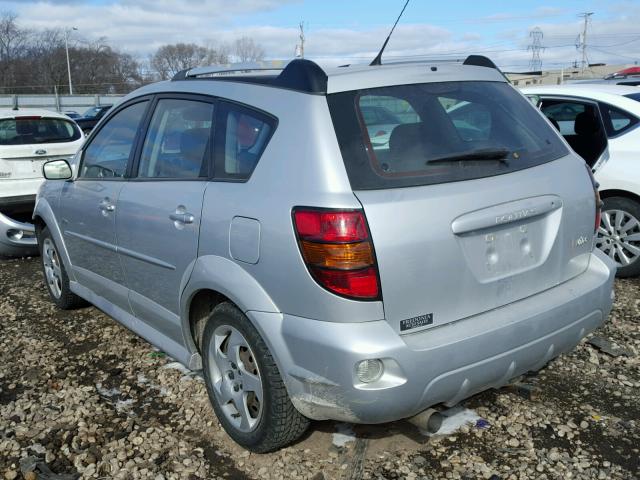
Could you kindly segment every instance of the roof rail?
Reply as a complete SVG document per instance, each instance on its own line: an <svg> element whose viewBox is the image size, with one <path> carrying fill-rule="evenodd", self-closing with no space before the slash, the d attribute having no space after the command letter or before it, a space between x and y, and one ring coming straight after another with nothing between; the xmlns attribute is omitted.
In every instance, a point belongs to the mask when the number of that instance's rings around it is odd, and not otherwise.
<svg viewBox="0 0 640 480"><path fill-rule="evenodd" d="M276 87L290 89L307 93L324 94L327 89L327 75L315 62L304 59L295 59L290 61L279 60L247 63L224 64L200 67L183 70L174 75L172 81L200 79L236 81L265 84ZM259 74L270 72L281 72L274 78Z"/></svg>
<svg viewBox="0 0 640 480"><path fill-rule="evenodd" d="M289 61L279 60L272 61L250 62L219 64L208 66L198 67L182 70L175 75L171 80L182 80L188 78L195 78L209 75L213 76L218 74L233 73L249 73L259 71L274 71L283 70Z"/></svg>

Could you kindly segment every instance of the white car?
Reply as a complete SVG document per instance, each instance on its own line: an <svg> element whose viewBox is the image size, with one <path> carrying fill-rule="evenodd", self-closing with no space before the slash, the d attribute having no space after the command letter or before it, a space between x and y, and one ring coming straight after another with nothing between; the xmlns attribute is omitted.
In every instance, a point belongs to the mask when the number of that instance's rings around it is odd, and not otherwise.
<svg viewBox="0 0 640 480"><path fill-rule="evenodd" d="M604 203L596 245L618 263L618 276L624 277L640 275L640 127L640 88L631 86L591 84L572 84L566 85L529 87L522 89L523 93L536 103L548 119L556 126L567 142L592 168L600 187L600 193Z"/></svg>
<svg viewBox="0 0 640 480"><path fill-rule="evenodd" d="M37 253L37 244L31 218L38 189L43 180L42 167L47 161L58 159L71 160L84 141L84 135L79 127L65 115L51 111L31 109L25 110L0 109L0 256L23 255Z"/></svg>

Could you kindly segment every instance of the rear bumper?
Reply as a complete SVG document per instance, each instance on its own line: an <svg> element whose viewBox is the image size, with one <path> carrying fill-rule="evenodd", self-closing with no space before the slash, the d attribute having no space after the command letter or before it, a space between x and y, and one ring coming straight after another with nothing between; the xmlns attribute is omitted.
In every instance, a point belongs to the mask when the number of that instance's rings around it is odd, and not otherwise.
<svg viewBox="0 0 640 480"><path fill-rule="evenodd" d="M33 224L24 220L31 217L35 206L36 194L43 181L42 177L41 178L21 179L3 180L0 185L0 256L16 256L37 254L37 241Z"/></svg>
<svg viewBox="0 0 640 480"><path fill-rule="evenodd" d="M612 306L615 266L600 251L593 251L588 269L581 275L552 289L500 308L456 322L413 334L400 336L384 321L357 323L340 323L324 322L286 315L252 312L248 313L265 338L276 358L294 405L303 414L314 419L331 419L362 423L382 423L412 416L433 405L443 403L450 405L485 389L503 386L511 379L528 371L538 370L553 358L572 349L586 335L604 323ZM369 358L381 358L385 365L385 374L374 384L360 384L355 374L355 362Z"/></svg>
<svg viewBox="0 0 640 480"><path fill-rule="evenodd" d="M35 254L38 252L37 241L35 234L35 226L31 223L23 222L13 219L6 215L0 212L0 256L17 256ZM32 205L31 210L34 210Z"/></svg>

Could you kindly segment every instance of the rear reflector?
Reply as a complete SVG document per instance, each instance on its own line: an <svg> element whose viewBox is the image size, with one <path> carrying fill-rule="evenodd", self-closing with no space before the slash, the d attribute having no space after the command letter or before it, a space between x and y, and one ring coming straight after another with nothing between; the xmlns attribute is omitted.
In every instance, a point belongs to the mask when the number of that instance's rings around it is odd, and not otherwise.
<svg viewBox="0 0 640 480"><path fill-rule="evenodd" d="M368 299L377 298L379 293L376 268L371 267L361 270L337 270L314 268L310 269L321 285L333 292L342 295L359 299Z"/></svg>
<svg viewBox="0 0 640 480"><path fill-rule="evenodd" d="M303 258L311 274L318 283L328 290L339 295L360 300L376 300L380 298L380 292L377 268L373 246L368 231L366 220L362 211L325 210L302 208L297 208L293 210L294 226L299 239L299 244Z"/></svg>

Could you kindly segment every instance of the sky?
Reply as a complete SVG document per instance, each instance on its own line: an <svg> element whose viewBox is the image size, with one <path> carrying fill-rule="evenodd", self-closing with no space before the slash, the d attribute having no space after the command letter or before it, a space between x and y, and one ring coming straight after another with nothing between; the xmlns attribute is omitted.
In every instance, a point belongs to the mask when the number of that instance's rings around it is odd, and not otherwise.
<svg viewBox="0 0 640 480"><path fill-rule="evenodd" d="M77 27L70 41L90 41L105 36L111 45L140 59L146 58L162 44L181 42L214 45L244 36L251 37L265 49L268 59L288 59L294 55L299 33L298 24L304 21L305 37L305 56L326 65L367 62L376 54L406 0L83 0L0 0L0 11L11 11L17 14L20 25L27 28ZM565 0L517 2L492 0L478 1L457 1L411 0L385 52L383 60L417 55L435 58L462 58L471 53L487 55L506 71L528 70L531 53L527 48L531 42L530 31L538 26L543 32L541 59L545 68L559 68L581 58L576 48L577 38L583 27L582 12L593 12L587 31L588 60L592 63L632 64L640 61L640 0Z"/></svg>

